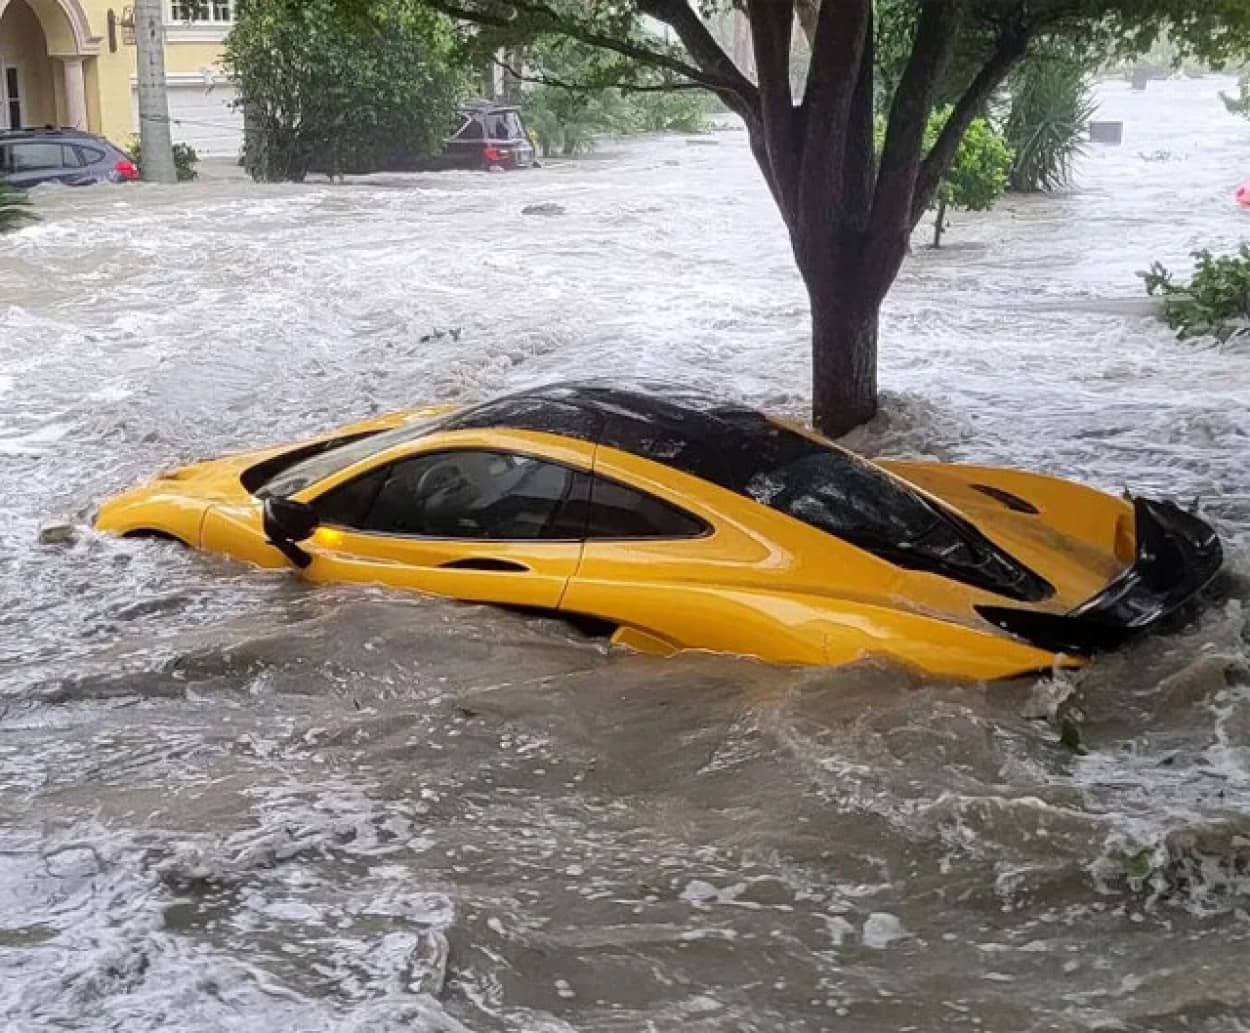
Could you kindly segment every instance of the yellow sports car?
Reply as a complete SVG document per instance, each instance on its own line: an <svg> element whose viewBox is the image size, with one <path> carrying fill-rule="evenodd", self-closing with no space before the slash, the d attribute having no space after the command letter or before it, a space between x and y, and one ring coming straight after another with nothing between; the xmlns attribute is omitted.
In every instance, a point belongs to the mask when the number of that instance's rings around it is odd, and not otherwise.
<svg viewBox="0 0 1250 1033"><path fill-rule="evenodd" d="M312 580L370 582L591 620L619 643L661 655L691 648L745 654L780 663L840 664L874 656L954 677L997 678L1081 663L1091 651L1116 645L1190 599L1213 578L1223 561L1219 539L1203 521L1168 502L1120 499L1065 480L1015 470L918 462L869 462L800 426L680 389L575 382L528 390L470 408L426 408L353 425L314 440L183 467L103 504L96 525L105 532L168 538L267 567L292 566Z"/></svg>

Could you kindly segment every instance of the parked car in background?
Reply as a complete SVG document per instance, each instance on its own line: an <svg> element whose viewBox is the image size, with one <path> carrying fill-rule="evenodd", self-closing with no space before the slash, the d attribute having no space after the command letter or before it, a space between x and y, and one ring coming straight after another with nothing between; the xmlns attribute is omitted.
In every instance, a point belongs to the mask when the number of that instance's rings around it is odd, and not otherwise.
<svg viewBox="0 0 1250 1033"><path fill-rule="evenodd" d="M0 130L0 179L20 188L28 188L42 183L58 182L71 186L80 186L106 182L121 182L139 179L139 169L124 152L102 137L75 129L46 127L30 129Z"/></svg>
<svg viewBox="0 0 1250 1033"><path fill-rule="evenodd" d="M514 169L534 166L536 150L522 119L518 108L486 101L470 101L461 106L457 111L458 124L445 142L445 151L432 163L439 168Z"/></svg>

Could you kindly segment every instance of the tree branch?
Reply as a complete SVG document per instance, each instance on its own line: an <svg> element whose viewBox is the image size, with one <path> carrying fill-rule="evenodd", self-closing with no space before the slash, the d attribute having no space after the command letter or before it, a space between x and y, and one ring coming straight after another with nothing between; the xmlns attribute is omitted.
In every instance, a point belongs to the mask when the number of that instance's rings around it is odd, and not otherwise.
<svg viewBox="0 0 1250 1033"><path fill-rule="evenodd" d="M795 9L800 26L810 48L815 38L821 4L820 0L796 0Z"/></svg>
<svg viewBox="0 0 1250 1033"><path fill-rule="evenodd" d="M732 88L732 84L672 56L637 43L604 34L571 18L567 18L545 4L520 0L507 0L505 7L526 13L547 26L549 31L559 33L596 47L609 50L651 66L671 71L720 94ZM463 6L450 0L426 0L427 5L453 18L468 22L513 30L517 29L514 16L506 12L495 13L477 6Z"/></svg>
<svg viewBox="0 0 1250 1033"><path fill-rule="evenodd" d="M922 7L911 53L892 99L873 200L870 225L873 239L882 240L894 236L905 238L912 228L910 218L917 177L923 153L925 131L932 106L934 89L950 59L962 14L962 5L954 0L937 0Z"/></svg>
<svg viewBox="0 0 1250 1033"><path fill-rule="evenodd" d="M932 203L942 179L949 170L965 132L1012 69L1026 53L1031 35L1030 29L1018 27L1001 35L993 53L955 105L932 147L921 163L917 176L911 204L910 228L915 226Z"/></svg>
<svg viewBox="0 0 1250 1033"><path fill-rule="evenodd" d="M802 149L801 115L794 105L790 84L790 53L794 16L794 0L757 0L747 5L757 74L765 152L784 218L789 224L797 213L798 176Z"/></svg>
<svg viewBox="0 0 1250 1033"><path fill-rule="evenodd" d="M865 50L860 63L860 71L847 128L847 137L842 173L843 207L856 229L862 232L867 230L871 212L876 169L874 134L875 44L871 30L865 42Z"/></svg>
<svg viewBox="0 0 1250 1033"><path fill-rule="evenodd" d="M799 175L798 202L803 211L817 211L822 204L842 208L842 174L851 114L861 76L861 63L866 52L872 53L866 42L872 31L872 0L824 0L818 17L809 71L801 107L804 122L801 166Z"/></svg>
<svg viewBox="0 0 1250 1033"><path fill-rule="evenodd" d="M685 0L637 0L637 10L666 24L675 31L684 48L703 72L740 97L745 105L758 110L759 96L755 86L741 71L712 35L707 26Z"/></svg>
<svg viewBox="0 0 1250 1033"><path fill-rule="evenodd" d="M692 90L707 91L707 87L700 83L685 81L645 85L623 81L594 83L574 83L544 74L538 75L528 75L502 59L492 56L492 62L507 72L517 81L540 85L549 85L572 92L585 93L608 89L615 89L628 93L674 92Z"/></svg>

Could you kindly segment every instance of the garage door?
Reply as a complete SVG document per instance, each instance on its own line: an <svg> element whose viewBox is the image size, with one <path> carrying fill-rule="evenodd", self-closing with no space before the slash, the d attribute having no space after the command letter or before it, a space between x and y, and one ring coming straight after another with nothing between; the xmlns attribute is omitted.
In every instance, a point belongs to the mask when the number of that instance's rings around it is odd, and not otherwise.
<svg viewBox="0 0 1250 1033"><path fill-rule="evenodd" d="M237 157L243 144L243 114L231 105L237 95L234 87L224 82L206 83L203 77L194 77L194 82L180 81L171 76L168 81L167 92L173 142L188 142L201 157ZM138 124L137 93L132 92L132 107L136 132Z"/></svg>

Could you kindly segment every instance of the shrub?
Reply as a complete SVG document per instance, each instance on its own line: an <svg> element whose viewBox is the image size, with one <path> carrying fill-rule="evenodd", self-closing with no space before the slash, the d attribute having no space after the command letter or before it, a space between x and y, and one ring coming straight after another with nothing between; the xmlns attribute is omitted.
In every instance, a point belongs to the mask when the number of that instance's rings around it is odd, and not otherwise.
<svg viewBox="0 0 1250 1033"><path fill-rule="evenodd" d="M1208 249L1192 252L1196 267L1188 284L1176 284L1171 272L1157 261L1148 270L1141 273L1148 293L1163 299L1164 317L1179 339L1210 335L1222 341L1250 330L1250 244L1243 244L1236 255L1214 256Z"/></svg>
<svg viewBox="0 0 1250 1033"><path fill-rule="evenodd" d="M25 223L33 221L37 218L29 209L29 203L25 192L0 180L0 233L8 232L18 228Z"/></svg>
<svg viewBox="0 0 1250 1033"><path fill-rule="evenodd" d="M631 113L634 126L638 131L649 132L664 131L686 133L700 133L706 131L709 108L707 93L684 90L671 92L660 91L628 93L624 95L625 106Z"/></svg>
<svg viewBox="0 0 1250 1033"><path fill-rule="evenodd" d="M226 62L235 75L245 119L245 167L258 180L303 180L310 170L337 174L408 165L438 150L453 117L457 100L467 92L468 78L452 22L417 0L365 0L349 7L335 0L237 0L235 26L226 42Z"/></svg>
<svg viewBox="0 0 1250 1033"><path fill-rule="evenodd" d="M1052 191L1070 183L1073 162L1084 150L1087 124L1096 107L1090 91L1085 68L1077 61L1063 57L1043 55L1025 64L1013 79L1011 106L1004 127L1004 136L1014 155L1009 176L1010 189L1022 192Z"/></svg>
<svg viewBox="0 0 1250 1033"><path fill-rule="evenodd" d="M1003 137L982 117L971 123L960 144L953 164L939 187L933 247L940 247L948 207L979 211L990 209L1005 190L1013 154ZM932 115L928 126L926 146L931 146L949 114L949 109L942 109Z"/></svg>
<svg viewBox="0 0 1250 1033"><path fill-rule="evenodd" d="M943 234L948 225L946 217L949 207L980 211L990 209L1005 190L1012 153L1003 138L985 118L977 118L971 123L960 144L950 169L940 185L932 207L936 209L933 248L940 247ZM931 113L925 130L924 147L930 149L950 114L950 107L941 107ZM875 120L874 135L875 151L879 157L883 146L886 128L884 117Z"/></svg>
<svg viewBox="0 0 1250 1033"><path fill-rule="evenodd" d="M199 156L191 145L184 143L174 143L172 149L177 181L182 182L192 181L199 177L195 167L199 162ZM141 141L139 135L132 135L127 146L127 153L136 166L142 169L142 154Z"/></svg>
<svg viewBox="0 0 1250 1033"><path fill-rule="evenodd" d="M614 90L578 91L547 84L535 87L521 98L525 120L544 156L555 154L570 156L591 150L595 136L603 133L624 131L629 122L620 93Z"/></svg>
<svg viewBox="0 0 1250 1033"><path fill-rule="evenodd" d="M971 123L960 144L950 169L940 185L932 207L936 209L933 248L940 248L943 234L948 225L946 217L949 208L980 211L990 209L1005 190L1012 153L1002 137L985 118L977 118ZM942 107L931 112L925 131L924 146L928 148L932 146L950 114L950 107ZM880 156L886 130L884 118L877 117L874 129L875 151Z"/></svg>

